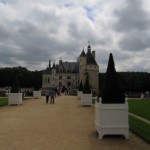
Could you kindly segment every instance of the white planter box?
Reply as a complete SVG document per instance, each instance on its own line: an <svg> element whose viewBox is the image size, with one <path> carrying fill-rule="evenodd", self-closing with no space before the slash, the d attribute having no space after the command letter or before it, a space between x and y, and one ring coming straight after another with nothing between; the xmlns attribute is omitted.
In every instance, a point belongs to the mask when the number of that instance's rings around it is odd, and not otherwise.
<svg viewBox="0 0 150 150"><path fill-rule="evenodd" d="M81 105L90 105L91 107L92 103L92 94L83 94L82 92L81 97Z"/></svg>
<svg viewBox="0 0 150 150"><path fill-rule="evenodd" d="M9 93L8 98L8 105L18 105L22 104L22 93Z"/></svg>
<svg viewBox="0 0 150 150"><path fill-rule="evenodd" d="M41 91L33 91L33 97L37 99L40 99L41 97Z"/></svg>
<svg viewBox="0 0 150 150"><path fill-rule="evenodd" d="M83 91L77 91L77 97L80 98L81 98L81 93L82 95Z"/></svg>
<svg viewBox="0 0 150 150"><path fill-rule="evenodd" d="M105 135L124 135L127 140L129 137L129 131L128 114L128 105L127 101L123 104L102 104L101 101L98 104L96 101L95 106L95 127L99 135L99 139L103 139L101 138Z"/></svg>

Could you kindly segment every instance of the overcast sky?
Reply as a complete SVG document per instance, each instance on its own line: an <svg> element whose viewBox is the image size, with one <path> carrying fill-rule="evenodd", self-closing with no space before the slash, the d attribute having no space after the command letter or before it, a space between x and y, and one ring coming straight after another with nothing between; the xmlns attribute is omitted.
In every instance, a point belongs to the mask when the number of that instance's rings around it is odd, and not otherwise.
<svg viewBox="0 0 150 150"><path fill-rule="evenodd" d="M96 51L96 60L100 68L100 72L105 72L107 67L109 53L113 53L116 69L118 71L143 71L150 72L150 0L0 0L0 67L5 67L22 66L27 68L30 70L41 70L47 68L49 59L51 59L52 64L55 60L56 64L61 57L63 61L75 61L80 54L84 46L85 53L87 51L88 41L90 41L91 48Z"/></svg>

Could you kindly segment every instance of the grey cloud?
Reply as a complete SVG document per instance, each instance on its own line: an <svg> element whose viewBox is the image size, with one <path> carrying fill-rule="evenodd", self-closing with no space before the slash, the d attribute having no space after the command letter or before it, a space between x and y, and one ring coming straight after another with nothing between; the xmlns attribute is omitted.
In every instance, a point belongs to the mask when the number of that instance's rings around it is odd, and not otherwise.
<svg viewBox="0 0 150 150"><path fill-rule="evenodd" d="M101 33L94 32L96 31L91 28L90 29L90 25L86 24L86 26L82 25L82 27L78 25L78 21L76 24L76 22L72 22L68 24L68 32L72 38L73 37L75 39L82 39L82 42L87 43L88 41L92 42L93 45L99 45L99 44L104 46L105 45L112 43L112 39L110 36L106 36L105 34L105 38L101 36L99 36Z"/></svg>
<svg viewBox="0 0 150 150"><path fill-rule="evenodd" d="M121 33L122 35L120 39L118 40L118 44L121 50L134 51L143 51L148 48L150 47L150 38L149 34L150 26L150 14L144 10L143 4L143 0L127 0L125 8L124 8L120 10L115 10L114 13L118 20L117 21L113 26L115 30L118 34Z"/></svg>
<svg viewBox="0 0 150 150"><path fill-rule="evenodd" d="M114 25L114 27L117 31L122 32L124 32L132 30L146 30L150 28L150 18L148 13L143 9L142 5L142 3L143 5L142 0L127 0L127 6L123 9L114 11L114 13L118 20Z"/></svg>
<svg viewBox="0 0 150 150"><path fill-rule="evenodd" d="M90 41L92 49L96 51L96 59L100 67L100 72L106 70L110 51L112 52L117 66L120 70L137 69L145 70L150 67L149 65L143 66L148 60L149 54L146 53L149 48L150 47L149 24L148 13L145 12L139 0L133 1L127 0L127 6L123 9L121 8L112 15L112 10L116 9L119 4L114 0L114 3L112 2L101 1L101 9L104 2L106 7L108 3L109 9L105 8L100 10L99 5L93 6L95 5L90 5L90 7L98 19L93 21L88 18L88 15L93 15L92 12L87 10L89 14L84 10L88 1L80 2L81 4L70 6L61 5L67 1L55 2L54 0L50 1L46 0L42 2L34 0L34 3L28 0L28 4L24 5L27 2L17 0L9 2L9 7L13 13L9 17L4 15L10 13L9 8L4 6L1 12L3 17L0 21L0 65L11 66L21 65L33 70L35 69L39 70L44 69L48 63L49 58L53 61L59 62L58 61L61 56L64 61L75 61L80 54L83 47L87 50L88 41ZM138 60L142 56L144 61L137 62L137 64L132 61L134 54ZM118 22L116 22L112 29L114 14L118 18ZM141 52L140 56L136 55ZM108 14L108 18L104 15ZM145 52L147 56L144 56Z"/></svg>
<svg viewBox="0 0 150 150"><path fill-rule="evenodd" d="M0 24L0 40L1 42L9 38L10 33L9 32L3 24Z"/></svg>
<svg viewBox="0 0 150 150"><path fill-rule="evenodd" d="M119 44L121 49L131 51L129 50L134 51L143 51L148 48L150 48L150 37L148 33L146 32L130 32L124 36L120 41Z"/></svg>

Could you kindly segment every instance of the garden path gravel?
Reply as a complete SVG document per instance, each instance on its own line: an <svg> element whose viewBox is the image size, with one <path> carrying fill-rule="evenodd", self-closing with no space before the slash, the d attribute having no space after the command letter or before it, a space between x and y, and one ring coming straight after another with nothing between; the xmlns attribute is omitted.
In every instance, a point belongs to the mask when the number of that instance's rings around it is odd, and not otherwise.
<svg viewBox="0 0 150 150"><path fill-rule="evenodd" d="M0 150L149 150L150 145L131 132L130 133L129 141L121 137L113 137L109 136L105 137L101 140L99 139L94 127L94 106L90 107L84 107L80 105L80 100L75 96L66 96L64 95L56 97L55 104L45 104L45 96L40 99L32 99L23 101L23 104L19 106L6 106L0 108Z"/></svg>

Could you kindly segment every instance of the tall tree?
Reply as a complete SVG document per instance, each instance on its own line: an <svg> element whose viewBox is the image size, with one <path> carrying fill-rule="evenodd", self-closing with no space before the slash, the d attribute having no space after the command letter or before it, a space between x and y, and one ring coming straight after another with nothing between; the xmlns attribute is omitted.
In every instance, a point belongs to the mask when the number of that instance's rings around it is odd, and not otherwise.
<svg viewBox="0 0 150 150"><path fill-rule="evenodd" d="M102 103L124 103L125 101L125 94L121 88L118 80L117 74L115 68L115 66L112 53L110 53L108 64L107 70L106 73L106 77L104 85L102 89L102 94L101 92L102 98Z"/></svg>
<svg viewBox="0 0 150 150"><path fill-rule="evenodd" d="M82 81L81 79L80 84L78 90L79 91L83 91L83 86Z"/></svg>
<svg viewBox="0 0 150 150"><path fill-rule="evenodd" d="M91 94L91 89L89 84L89 80L88 73L87 75L83 89L83 94Z"/></svg>
<svg viewBox="0 0 150 150"><path fill-rule="evenodd" d="M16 93L20 92L20 85L19 80L17 76L14 77L16 78L14 78L11 90L12 93Z"/></svg>

